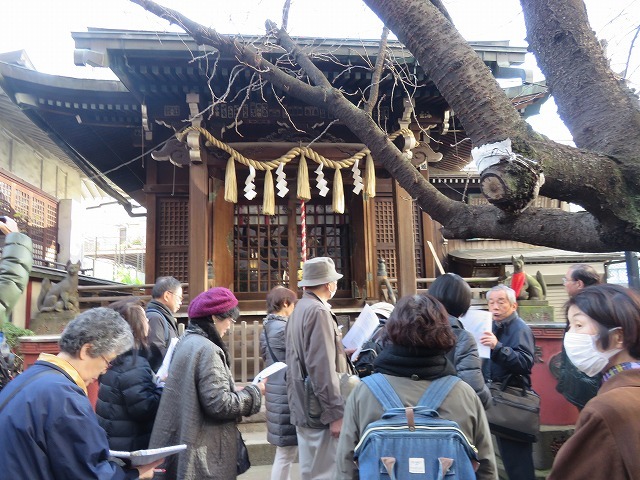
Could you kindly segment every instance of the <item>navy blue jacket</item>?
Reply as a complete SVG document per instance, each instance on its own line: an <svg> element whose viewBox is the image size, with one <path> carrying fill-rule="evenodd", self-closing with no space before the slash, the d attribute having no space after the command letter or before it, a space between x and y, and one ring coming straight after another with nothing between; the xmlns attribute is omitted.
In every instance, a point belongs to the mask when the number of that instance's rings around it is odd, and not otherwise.
<svg viewBox="0 0 640 480"><path fill-rule="evenodd" d="M99 426L97 418L85 393L63 370L47 362L37 361L34 365L8 384L0 393L0 405L15 390L37 373L47 369L54 372L43 375L28 385L9 401L0 413L0 465L2 478L38 480L117 480L138 478L138 470L125 470L107 460L109 448L105 431Z"/></svg>
<svg viewBox="0 0 640 480"><path fill-rule="evenodd" d="M515 313L500 322L493 322L492 331L499 341L491 352L487 373L485 369L487 380L503 382L507 376L511 374L520 375L525 387L531 388L531 380L530 376L534 361L534 350L535 346L533 333L528 325ZM509 383L520 387L520 383L514 380Z"/></svg>
<svg viewBox="0 0 640 480"><path fill-rule="evenodd" d="M144 352L137 349L133 349L117 357L108 371L100 377L100 386L96 408L96 412L100 424L107 433L109 445L112 450L133 451L148 448L149 442L160 400L162 389L156 386L151 368Z"/></svg>

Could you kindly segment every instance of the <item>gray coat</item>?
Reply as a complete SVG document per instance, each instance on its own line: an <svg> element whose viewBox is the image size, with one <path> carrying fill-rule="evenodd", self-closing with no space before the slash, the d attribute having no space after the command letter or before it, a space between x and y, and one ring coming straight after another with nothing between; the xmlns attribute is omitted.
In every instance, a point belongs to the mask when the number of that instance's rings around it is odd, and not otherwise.
<svg viewBox="0 0 640 480"><path fill-rule="evenodd" d="M286 368L268 377L265 396L267 423L267 439L271 444L283 447L297 445L296 429L290 422L290 411L287 397ZM264 320L264 326L260 340L261 354L267 367L277 361L286 361L286 344L285 331L287 319L281 316L270 314ZM264 335L268 335L268 347L267 339ZM275 362L271 353L275 356Z"/></svg>
<svg viewBox="0 0 640 480"><path fill-rule="evenodd" d="M438 410L439 415L443 418L456 421L469 440L478 450L480 466L475 475L478 480L497 480L498 476L493 446L486 415L478 397L466 383L457 382ZM359 479L358 470L353 460L353 453L356 445L367 426L372 422L380 419L383 412L382 406L365 384L359 384L348 399L337 449L337 469L335 478L341 480ZM384 375L406 406L414 406L432 381L426 380L414 380L410 378Z"/></svg>
<svg viewBox="0 0 640 480"><path fill-rule="evenodd" d="M491 398L489 390L485 382L482 370L482 362L479 356L476 342L472 334L463 328L459 320L453 316L449 316L450 324L456 336L456 345L447 356L454 366L457 372L457 376L472 387L480 399L486 409Z"/></svg>
<svg viewBox="0 0 640 480"><path fill-rule="evenodd" d="M187 444L187 450L168 458L166 464L166 479L236 479L237 431L236 424L242 416L248 416L259 412L262 398L257 387L249 385L237 393L231 373L227 365L224 352L206 337L199 327L191 325L175 349L150 441L150 449L178 444Z"/></svg>
<svg viewBox="0 0 640 480"><path fill-rule="evenodd" d="M342 418L344 410L344 401L340 391L338 373L348 373L346 356L342 343L342 336L335 318L328 305L311 292L307 291L297 303L287 323L286 333L287 339L287 389L289 404L291 411L291 424L298 426L307 427L304 409L304 384L303 371L306 371L311 380L315 396L319 399L322 410L320 421L328 427L331 422Z"/></svg>

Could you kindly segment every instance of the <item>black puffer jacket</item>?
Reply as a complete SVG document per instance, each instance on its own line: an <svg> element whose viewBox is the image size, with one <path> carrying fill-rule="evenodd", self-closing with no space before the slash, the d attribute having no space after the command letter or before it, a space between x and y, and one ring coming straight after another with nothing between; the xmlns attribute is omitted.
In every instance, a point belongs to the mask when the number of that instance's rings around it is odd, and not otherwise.
<svg viewBox="0 0 640 480"><path fill-rule="evenodd" d="M267 438L270 443L277 446L288 446L297 445L296 429L290 422L290 412L287 395L286 368L268 377L266 388L267 432ZM264 327L261 337L261 353L267 367L275 362L267 346L265 335L268 335L269 344L277 361L285 361L286 355L286 341L285 336L286 318L270 313L264 320Z"/></svg>
<svg viewBox="0 0 640 480"><path fill-rule="evenodd" d="M100 377L100 385L96 407L96 412L100 424L107 432L110 449L115 450L133 451L148 448L149 441L160 400L162 389L156 386L151 368L144 352L135 349L124 353L115 359L110 369Z"/></svg>
<svg viewBox="0 0 640 480"><path fill-rule="evenodd" d="M449 320L451 326L456 336L456 345L447 355L448 359L452 362L457 372L457 376L472 387L480 399L484 407L487 408L491 396L488 388L485 383L482 370L482 362L479 356L478 351L477 344L472 334L463 327L459 319L450 315Z"/></svg>

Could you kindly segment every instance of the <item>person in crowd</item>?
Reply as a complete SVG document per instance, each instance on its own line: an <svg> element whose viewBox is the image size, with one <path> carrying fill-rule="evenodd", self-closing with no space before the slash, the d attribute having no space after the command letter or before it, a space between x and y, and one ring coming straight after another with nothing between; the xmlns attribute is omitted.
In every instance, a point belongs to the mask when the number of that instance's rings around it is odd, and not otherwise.
<svg viewBox="0 0 640 480"><path fill-rule="evenodd" d="M32 240L26 235L20 232L17 224L14 219L5 216L0 218L0 232L5 236L5 240L0 261L0 327L7 320L11 310L18 301L27 285L33 262L32 249Z"/></svg>
<svg viewBox="0 0 640 480"><path fill-rule="evenodd" d="M152 298L149 302L146 309L146 315L149 320L149 333L148 338L150 353L150 364L153 371L157 371L160 367L172 339L178 337L178 327L176 319L173 315L180 309L183 299L183 290L179 281L173 277L169 276L164 276L157 279L151 292Z"/></svg>
<svg viewBox="0 0 640 480"><path fill-rule="evenodd" d="M386 322L394 308L394 305L386 302L378 302L371 305L371 308L380 322L370 337L361 345L357 358L353 359L353 365L359 377L363 378L374 373L374 361L384 346L385 336L384 334ZM347 355L351 356L356 350L346 350Z"/></svg>
<svg viewBox="0 0 640 480"><path fill-rule="evenodd" d="M291 410L291 423L295 425L298 439L300 471L302 480L334 480L334 475L337 443L341 428L344 409L344 400L340 392L339 373L348 373L348 364L336 318L328 302L335 294L339 280L343 275L336 272L334 261L327 257L317 257L304 262L302 279L297 285L306 288L287 323L287 389L289 405ZM308 376L321 408L320 420L323 428L311 428L305 414L305 394L304 379Z"/></svg>
<svg viewBox="0 0 640 480"><path fill-rule="evenodd" d="M290 480L290 473L292 464L297 461L298 454L296 429L290 422L290 413L287 396L286 370L282 370L269 377L266 387L267 440L277 448L271 472L271 480ZM266 298L267 310L267 316L263 322L263 329L260 340L261 354L267 367L276 362L284 362L286 358L286 344L285 329L288 318L293 311L297 298L294 292L282 286L277 286L270 291Z"/></svg>
<svg viewBox="0 0 640 480"><path fill-rule="evenodd" d="M564 343L568 357L578 369L590 376L603 372L603 383L597 395L586 404L577 421L574 433L560 449L554 461L549 480L607 479L630 480L640 478L640 457L637 452L640 441L640 423L638 419L638 406L640 402L640 294L633 290L615 285L599 285L585 288L568 300L567 313L570 327L565 336Z"/></svg>
<svg viewBox="0 0 640 480"><path fill-rule="evenodd" d="M186 450L168 458L166 464L166 478L185 480L236 479L238 424L242 416L251 416L259 411L265 388L264 382L248 385L241 389L236 388L231 371L231 357L223 338L239 316L238 300L231 291L223 287L214 287L200 294L191 300L188 308L189 324L174 352L150 441L150 448L179 444L187 444Z"/></svg>
<svg viewBox="0 0 640 480"><path fill-rule="evenodd" d="M121 451L134 451L148 448L150 438L162 391L156 384L148 359L147 339L149 324L144 312L144 303L139 297L127 297L108 306L119 313L127 322L131 328L134 341L133 348L120 355L113 361L110 369L101 377L96 410L100 424L107 432L110 449Z"/></svg>
<svg viewBox="0 0 640 480"><path fill-rule="evenodd" d="M490 381L500 382L519 387L531 388L531 373L534 357L534 338L531 329L517 314L517 305L515 292L510 288L504 285L497 285L487 292L488 306L493 318L492 332L485 332L480 339L480 343L491 348L490 358L486 365L485 377ZM508 476L510 480L535 480L535 472L533 461L532 443L527 441L520 441L500 436L496 436L501 458Z"/></svg>
<svg viewBox="0 0 640 480"><path fill-rule="evenodd" d="M491 397L488 387L485 383L482 371L482 363L479 356L476 342L472 334L465 330L459 318L467 312L471 304L472 295L470 286L458 275L451 273L447 273L434 280L427 292L441 302L447 311L450 324L456 336L456 346L447 354L456 369L458 376L475 390L484 407L488 408Z"/></svg>
<svg viewBox="0 0 640 480"><path fill-rule="evenodd" d="M386 324L386 345L375 360L375 370L385 376L406 407L415 406L432 381L447 375L455 375L456 371L446 355L447 351L454 347L456 340L448 319L448 313L436 299L429 294L405 296L399 300ZM440 417L455 421L473 445L477 447L480 464L477 473L477 479L497 479L497 470L491 436L483 406L473 389L463 381L457 383L438 409ZM359 478L353 455L361 435L370 423L380 419L383 412L381 405L367 386L360 384L347 399L342 429L338 445L336 478L343 480Z"/></svg>
<svg viewBox="0 0 640 480"><path fill-rule="evenodd" d="M154 469L161 461L131 469L124 469L109 460L109 446L106 433L100 426L87 396L87 386L107 371L112 361L120 354L131 349L133 341L130 327L116 311L106 308L95 308L81 313L66 326L59 341L60 351L59 355L41 354L36 363L8 384L0 393L0 462L3 478L56 480L121 479L152 478Z"/></svg>
<svg viewBox="0 0 640 480"><path fill-rule="evenodd" d="M601 383L601 374L590 377L581 372L568 360L564 346L562 350L558 382L555 389L560 393L571 403L581 410L588 401L596 395ZM589 286L600 284L601 282L600 276L592 266L585 264L577 264L570 267L567 273L563 278L563 283L569 296L572 297L583 289ZM568 330L570 326L568 319L566 330Z"/></svg>

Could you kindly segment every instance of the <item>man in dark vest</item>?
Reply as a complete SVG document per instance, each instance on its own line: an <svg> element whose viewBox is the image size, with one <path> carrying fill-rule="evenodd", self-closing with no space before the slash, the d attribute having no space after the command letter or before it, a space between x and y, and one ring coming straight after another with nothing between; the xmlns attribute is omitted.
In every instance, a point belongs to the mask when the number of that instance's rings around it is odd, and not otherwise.
<svg viewBox="0 0 640 480"><path fill-rule="evenodd" d="M182 303L183 297L183 291L180 282L172 276L164 276L157 279L151 293L152 299L148 304L146 310L146 315L149 320L149 330L148 341L151 355L149 360L152 370L157 371L160 367L172 338L178 338L178 332L177 322L174 315L179 309Z"/></svg>

